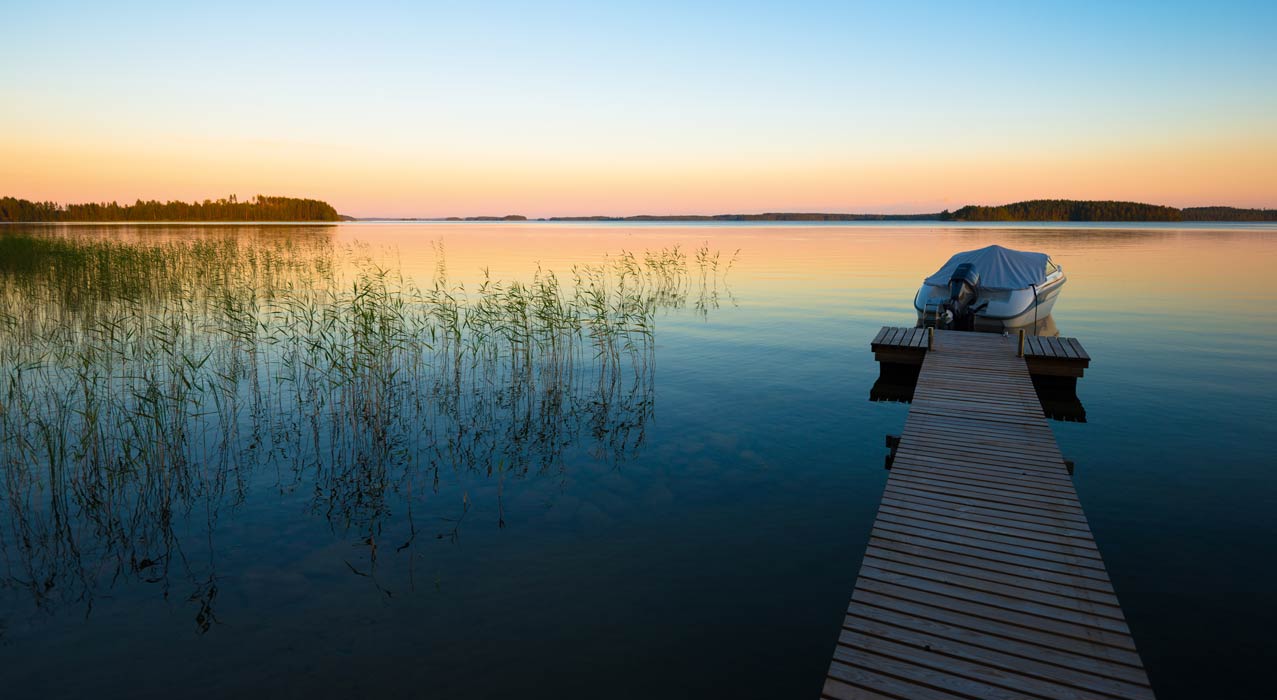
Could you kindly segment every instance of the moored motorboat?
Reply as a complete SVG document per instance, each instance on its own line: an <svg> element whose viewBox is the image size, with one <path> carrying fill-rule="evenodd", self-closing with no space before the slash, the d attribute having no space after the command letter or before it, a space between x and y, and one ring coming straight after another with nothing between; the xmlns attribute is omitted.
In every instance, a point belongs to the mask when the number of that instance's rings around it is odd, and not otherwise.
<svg viewBox="0 0 1277 700"><path fill-rule="evenodd" d="M921 325L964 330L1001 331L1012 328L1036 325L1050 314L1066 279L1063 269L1045 253L1019 251L992 244L984 248L955 254L935 273L925 279L915 298L914 305Z"/></svg>

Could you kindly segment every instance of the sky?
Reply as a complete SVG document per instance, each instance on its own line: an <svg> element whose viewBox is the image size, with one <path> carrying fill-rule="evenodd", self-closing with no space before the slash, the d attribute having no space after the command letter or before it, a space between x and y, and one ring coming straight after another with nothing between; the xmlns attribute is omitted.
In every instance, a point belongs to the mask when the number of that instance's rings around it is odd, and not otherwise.
<svg viewBox="0 0 1277 700"><path fill-rule="evenodd" d="M353 216L554 215L808 211L903 213L1040 198L1119 199L1169 204L1277 207L1277 2L1026 2L1022 3L836 2L317 2L127 3L0 0L0 195L61 202L196 199L263 194L316 197Z"/></svg>

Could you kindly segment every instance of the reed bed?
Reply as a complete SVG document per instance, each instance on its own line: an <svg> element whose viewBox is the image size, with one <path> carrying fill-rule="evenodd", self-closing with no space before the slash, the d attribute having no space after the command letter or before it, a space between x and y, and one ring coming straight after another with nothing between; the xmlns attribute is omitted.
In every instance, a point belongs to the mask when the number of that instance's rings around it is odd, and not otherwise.
<svg viewBox="0 0 1277 700"><path fill-rule="evenodd" d="M421 287L402 273L392 251L333 246L326 238L258 240L232 235L153 243L12 233L0 235L0 551L5 586L29 592L37 608L73 600L89 605L100 584L124 576L165 584L176 571L193 582L201 629L215 622L216 579L195 573L174 524L202 511L210 536L220 507L242 502L264 477L277 489L308 493L312 509L372 546L394 503L410 503L438 490L441 472L463 470L503 479L561 471L567 448L589 442L600 459L622 461L638 450L652 411L656 321L660 311L692 304L702 313L715 304L730 264L704 246L689 258L680 248L617 254L601 264L575 266L564 275L539 268L527 281L484 278L473 288L450 281L443 247L436 246L437 272Z"/></svg>

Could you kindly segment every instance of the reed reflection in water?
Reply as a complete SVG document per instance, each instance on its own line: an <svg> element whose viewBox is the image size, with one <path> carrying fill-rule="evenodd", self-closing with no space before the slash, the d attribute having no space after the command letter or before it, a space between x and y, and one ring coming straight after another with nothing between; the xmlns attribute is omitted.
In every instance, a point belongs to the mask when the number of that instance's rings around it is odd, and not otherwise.
<svg viewBox="0 0 1277 700"><path fill-rule="evenodd" d="M35 612L74 607L90 616L96 598L125 578L152 584L191 603L197 629L206 633L218 622L215 532L223 510L241 505L264 481L284 493L305 495L309 510L366 549L361 561L345 566L392 596L377 580L377 557L411 550L417 537L456 538L472 505L468 490L450 506L453 516L418 524L413 506L441 496L441 471L464 471L496 480L497 520L504 527L504 492L527 475L562 477L565 449L588 445L598 460L617 465L638 453L653 409L657 311L691 306L704 315L718 305L732 261L705 246L689 256L677 246L638 254L624 251L599 264L575 265L564 275L540 268L525 282L484 278L476 287L451 281L442 244L436 245L434 280L422 287L401 272L393 250L333 243L322 227L304 236L250 239L231 233L194 239L132 240L20 233L0 235L0 468L4 481L0 552L7 598L27 597ZM389 531L408 534L383 543Z"/></svg>

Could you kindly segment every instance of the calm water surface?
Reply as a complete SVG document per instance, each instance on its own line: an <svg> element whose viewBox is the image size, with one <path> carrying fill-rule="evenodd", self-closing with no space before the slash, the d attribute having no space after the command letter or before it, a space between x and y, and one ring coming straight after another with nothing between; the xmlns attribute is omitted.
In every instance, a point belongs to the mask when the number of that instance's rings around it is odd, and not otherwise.
<svg viewBox="0 0 1277 700"><path fill-rule="evenodd" d="M511 472L480 454L407 479L392 474L374 510L333 508L342 477L237 467L228 488L194 493L169 515L167 543L118 542L121 533L93 527L90 504L40 505L57 474L36 476L27 505L0 503L0 672L6 697L206 697L242 693L296 696L548 697L817 697L885 481L883 435L901 429L908 406L867 401L877 370L867 344L881 324L913 324L911 299L920 281L954 252L994 243L1051 253L1070 277L1053 315L1060 333L1080 338L1094 359L1078 390L1089 422L1052 424L1064 455L1075 461L1078 492L1159 698L1265 697L1277 626L1277 449L1276 227L1260 225L1095 228L777 225L348 224L334 227L33 227L29 233L143 240L234 235L249 239L296 235L320 245L391 251L407 276L427 286L444 250L451 279L474 290L486 268L495 280L529 279L537 266L565 274L573 265L674 246L721 251L721 269L709 287L656 311L651 370L606 412L593 409L589 392L562 414L556 447L520 446L531 468ZM69 541L43 549L28 538L56 516L76 523ZM166 566L119 562L119 551L154 551L166 556ZM203 479L218 483L219 462L198 465ZM488 424L501 441L508 426Z"/></svg>

